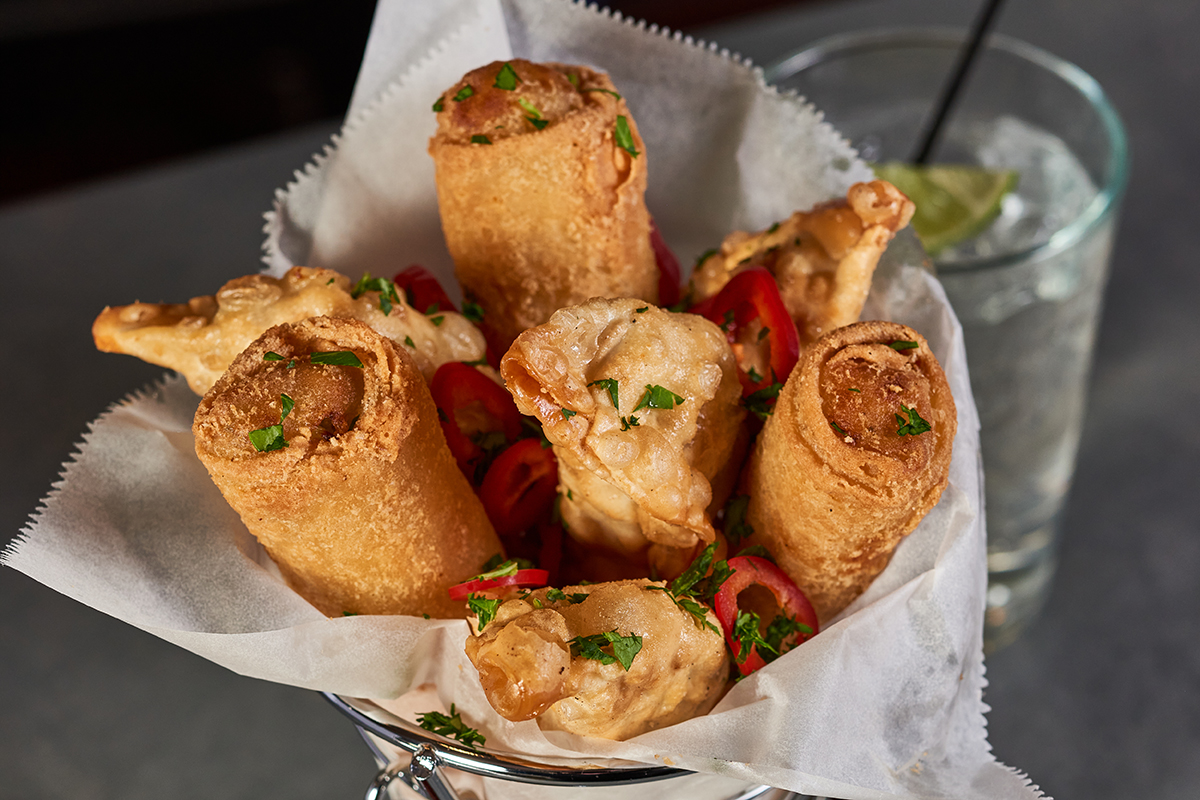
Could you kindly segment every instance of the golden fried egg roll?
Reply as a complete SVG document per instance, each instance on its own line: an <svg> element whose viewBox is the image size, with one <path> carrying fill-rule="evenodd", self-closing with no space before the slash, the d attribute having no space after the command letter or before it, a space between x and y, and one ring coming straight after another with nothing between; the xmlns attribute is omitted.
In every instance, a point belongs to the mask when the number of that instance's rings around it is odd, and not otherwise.
<svg viewBox="0 0 1200 800"><path fill-rule="evenodd" d="M441 364L451 361L474 361L484 356L486 344L480 331L461 315L450 311L427 316L409 307L400 293L381 302L379 291L365 291L354 298L350 280L338 272L295 266L280 279L258 274L230 280L213 296L196 297L184 304L135 303L131 305L105 308L93 323L93 337L98 350L133 355L140 359L181 372L197 395L207 392L239 353L271 326L318 316L358 319L407 349L428 382Z"/></svg>
<svg viewBox="0 0 1200 800"><path fill-rule="evenodd" d="M754 530L749 543L764 544L807 596L823 624L855 599L887 564L894 549L936 503L947 483L957 413L946 377L924 338L907 326L886 322L862 322L832 331L811 344L781 391L774 411L761 432L747 467L745 485L750 498L745 518Z"/></svg>
<svg viewBox="0 0 1200 800"><path fill-rule="evenodd" d="M446 446L429 389L409 352L359 321L320 317L270 328L241 354L201 401L193 424L196 452L226 499L278 566L290 586L325 614L429 614L436 617L464 617L466 604L449 600L447 588L477 574L487 559L503 550L485 513Z"/></svg>
<svg viewBox="0 0 1200 800"><path fill-rule="evenodd" d="M719 250L705 257L691 278L696 302L717 294L734 275L750 266L764 266L775 276L783 301L798 327L802 348L828 331L857 321L869 292L875 267L896 232L908 225L916 206L892 184L880 180L852 185L845 199L824 203L807 212L797 211L785 220L759 233L735 232L726 237Z"/></svg>
<svg viewBox="0 0 1200 800"><path fill-rule="evenodd" d="M498 714L512 721L535 719L543 730L563 730L580 735L622 740L709 712L723 694L729 675L728 655L714 613L707 612L707 625L679 607L662 589L663 585L642 579L569 587L564 590L540 589L520 599L511 599L500 605L492 621L475 620L483 628L466 642L466 653L477 669L487 698Z"/></svg>
<svg viewBox="0 0 1200 800"><path fill-rule="evenodd" d="M521 412L538 417L558 459L562 517L573 539L644 562L651 544L674 549L690 548L715 538L709 512L718 475L732 464L744 413L734 357L724 334L712 323L696 315L670 313L636 299L596 299L556 312L547 323L522 333L501 361L501 373Z"/></svg>
<svg viewBox="0 0 1200 800"><path fill-rule="evenodd" d="M650 217L645 205L646 155L635 122L608 77L585 67L515 61L493 63L470 72L438 99L438 130L428 146L435 163L438 200L444 235L464 292L484 308L497 352L503 352L521 331L547 321L554 311L596 297L638 297L654 303L657 298L657 269L650 241Z"/></svg>

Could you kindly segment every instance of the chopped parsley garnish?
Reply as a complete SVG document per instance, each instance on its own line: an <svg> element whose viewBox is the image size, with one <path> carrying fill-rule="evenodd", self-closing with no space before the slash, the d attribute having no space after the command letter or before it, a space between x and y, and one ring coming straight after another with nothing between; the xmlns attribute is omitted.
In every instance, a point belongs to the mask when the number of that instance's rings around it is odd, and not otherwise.
<svg viewBox="0 0 1200 800"><path fill-rule="evenodd" d="M752 393L743 399L742 403L749 411L764 421L773 413L773 405L778 396L783 384L778 382L774 382L768 386Z"/></svg>
<svg viewBox="0 0 1200 800"><path fill-rule="evenodd" d="M644 393L633 410L635 412L643 408L671 410L685 402L684 398L659 385L646 385Z"/></svg>
<svg viewBox="0 0 1200 800"><path fill-rule="evenodd" d="M910 435L914 436L931 431L931 426L928 421L920 417L915 407L910 408L901 403L900 410L908 416L907 422L899 413L894 415L899 426L900 426L896 433L901 436Z"/></svg>
<svg viewBox="0 0 1200 800"><path fill-rule="evenodd" d="M479 304L469 300L463 302L462 315L471 322L480 323L484 318L484 310Z"/></svg>
<svg viewBox="0 0 1200 800"><path fill-rule="evenodd" d="M540 111L531 103L523 98L518 98L517 102L528 113L525 119L537 130L541 130L550 124L548 120L544 119Z"/></svg>
<svg viewBox="0 0 1200 800"><path fill-rule="evenodd" d="M489 365L486 355L475 360L469 361L462 361L463 365L480 367Z"/></svg>
<svg viewBox="0 0 1200 800"><path fill-rule="evenodd" d="M577 88L578 88L579 84L579 79L577 74L573 73L567 73L566 77L571 84Z"/></svg>
<svg viewBox="0 0 1200 800"><path fill-rule="evenodd" d="M635 309L635 313L641 314L646 312L647 311L649 307L648 306L645 306Z"/></svg>
<svg viewBox="0 0 1200 800"><path fill-rule="evenodd" d="M569 641L572 656L581 656L588 659L599 661L605 665L619 662L624 670L628 671L635 657L642 649L642 637L638 635L621 636L615 630L586 637L578 636ZM604 647L611 647L611 654L604 651Z"/></svg>
<svg viewBox="0 0 1200 800"><path fill-rule="evenodd" d="M474 144L483 144L488 145L492 144L491 140L485 135L481 134L477 134L470 137L470 142Z"/></svg>
<svg viewBox="0 0 1200 800"><path fill-rule="evenodd" d="M263 361L281 361L285 360L283 356L273 351L269 351L263 355Z"/></svg>
<svg viewBox="0 0 1200 800"><path fill-rule="evenodd" d="M781 655L787 651L783 646L783 641L792 635L799 633L810 635L814 632L811 627L780 612L770 623L764 636L768 648L773 652ZM774 658L764 657L766 661L770 662Z"/></svg>
<svg viewBox="0 0 1200 800"><path fill-rule="evenodd" d="M469 85L467 85L462 88L452 97L455 102L460 102L470 97L474 94L474 89Z"/></svg>
<svg viewBox="0 0 1200 800"><path fill-rule="evenodd" d="M547 590L546 596L547 600L554 601L566 601L574 604L578 604L583 602L590 596L586 593L574 593L568 594L557 588L551 588Z"/></svg>
<svg viewBox="0 0 1200 800"><path fill-rule="evenodd" d="M776 222L767 229L766 233L771 234L775 232L779 229L781 222Z"/></svg>
<svg viewBox="0 0 1200 800"><path fill-rule="evenodd" d="M507 91L515 91L517 83L521 81L515 71L509 62L505 62L500 69L494 83L494 87Z"/></svg>
<svg viewBox="0 0 1200 800"><path fill-rule="evenodd" d="M593 88L586 88L579 91L584 92L597 92L607 94L618 100L622 99L620 94L612 90L599 87Z"/></svg>
<svg viewBox="0 0 1200 800"><path fill-rule="evenodd" d="M440 303L434 302L427 307L423 313L426 315L436 314L440 309Z"/></svg>
<svg viewBox="0 0 1200 800"><path fill-rule="evenodd" d="M484 572L473 577L469 580L485 580L514 575L519 569L531 567L532 563L522 559L512 559L502 560L500 554L496 554L483 565ZM526 566L521 566L523 561Z"/></svg>
<svg viewBox="0 0 1200 800"><path fill-rule="evenodd" d="M766 661L773 660L771 656L778 657L778 652L762 635L760 628L760 618L756 613L739 610L735 621L732 638L740 644L735 660L740 664L744 663L752 648L757 646L759 654Z"/></svg>
<svg viewBox="0 0 1200 800"><path fill-rule="evenodd" d="M284 439L282 423L294 408L294 400L285 394L281 394L281 408L280 423L263 428L250 431L247 437L258 452L269 452L287 447L289 443Z"/></svg>
<svg viewBox="0 0 1200 800"><path fill-rule="evenodd" d="M623 416L620 418L621 426L621 431L626 431L634 427L638 427L640 424L639 418L631 415L627 418Z"/></svg>
<svg viewBox="0 0 1200 800"><path fill-rule="evenodd" d="M763 380L763 376L758 372L756 368L752 365L747 371L748 376L752 382L757 383L761 382Z"/></svg>
<svg viewBox="0 0 1200 800"><path fill-rule="evenodd" d="M491 599L482 595L471 593L467 599L469 610L477 616L479 630L481 631L494 619L499 608L503 601L499 598Z"/></svg>
<svg viewBox="0 0 1200 800"><path fill-rule="evenodd" d="M750 497L746 495L735 495L727 503L724 510L724 534L731 543L736 543L754 533L754 528L746 519L746 514Z"/></svg>
<svg viewBox="0 0 1200 800"><path fill-rule="evenodd" d="M346 617L355 616L359 615L358 612L348 611L343 611L343 616Z"/></svg>
<svg viewBox="0 0 1200 800"><path fill-rule="evenodd" d="M340 366L346 366L362 368L364 365L355 353L351 351L331 351L329 352L315 352L311 354L310 361L314 364Z"/></svg>
<svg viewBox="0 0 1200 800"><path fill-rule="evenodd" d="M848 391L856 393L861 393L860 389L852 387L848 389Z"/></svg>
<svg viewBox="0 0 1200 800"><path fill-rule="evenodd" d="M757 341L761 341L769 335L772 330L768 327L762 327L757 336Z"/></svg>
<svg viewBox="0 0 1200 800"><path fill-rule="evenodd" d="M755 544L742 549L737 553L737 557L748 556L752 556L762 558L776 564L774 557L766 547L760 544Z"/></svg>
<svg viewBox="0 0 1200 800"><path fill-rule="evenodd" d="M575 416L578 412L564 407L560 409L564 419L569 419Z"/></svg>
<svg viewBox="0 0 1200 800"><path fill-rule="evenodd" d="M449 716L438 712L427 712L418 716L417 721L420 727L435 734L456 739L466 745L473 748L486 743L486 737L476 729L466 726L456 709L454 704L451 704Z"/></svg>
<svg viewBox="0 0 1200 800"><path fill-rule="evenodd" d="M432 110L435 112L441 112L444 108L444 98L440 95L432 106Z"/></svg>
<svg viewBox="0 0 1200 800"><path fill-rule="evenodd" d="M404 341L405 345L411 348L416 349L416 345L410 336L406 335Z"/></svg>
<svg viewBox="0 0 1200 800"><path fill-rule="evenodd" d="M618 115L616 120L615 129L616 142L619 147L635 158L640 154L635 145L630 127L627 118L623 115Z"/></svg>
<svg viewBox="0 0 1200 800"><path fill-rule="evenodd" d="M351 298L356 299L369 290L379 292L379 308L386 316L390 314L394 302L399 304L400 300L395 283L385 278L372 278L369 272L366 272L351 291Z"/></svg>
<svg viewBox="0 0 1200 800"><path fill-rule="evenodd" d="M444 321L445 317L441 315L437 315L439 316L430 317L430 322L436 327L441 326Z"/></svg>
<svg viewBox="0 0 1200 800"><path fill-rule="evenodd" d="M598 379L586 385L590 386L599 386L607 392L613 404L614 409L619 410L619 387L617 379L605 378L607 379Z"/></svg>
<svg viewBox="0 0 1200 800"><path fill-rule="evenodd" d="M715 255L719 252L715 247L704 252L697 258L696 265L698 266L711 257Z"/></svg>
<svg viewBox="0 0 1200 800"><path fill-rule="evenodd" d="M521 416L521 423L525 433L524 438L539 438L542 449L548 449L553 445L545 435L544 429L539 421L533 417L525 416Z"/></svg>
<svg viewBox="0 0 1200 800"><path fill-rule="evenodd" d="M903 351L920 347L917 341L911 341L899 340L890 343L888 346L897 351Z"/></svg>
<svg viewBox="0 0 1200 800"><path fill-rule="evenodd" d="M829 420L830 425L839 435L844 436L846 435L846 431L835 421Z"/></svg>
<svg viewBox="0 0 1200 800"><path fill-rule="evenodd" d="M719 629L707 618L707 607L698 601L703 600L710 604L720 587L735 571L729 568L727 561L722 560L714 564L713 560L718 544L714 542L706 547L687 569L666 587L648 586L648 590L664 591L675 603L678 607L692 616L697 627L702 628L706 627L719 634ZM709 575L710 565L713 569Z"/></svg>
<svg viewBox="0 0 1200 800"><path fill-rule="evenodd" d="M724 312L722 319L722 329L728 332L734 331L736 327L735 314L734 309L729 309Z"/></svg>

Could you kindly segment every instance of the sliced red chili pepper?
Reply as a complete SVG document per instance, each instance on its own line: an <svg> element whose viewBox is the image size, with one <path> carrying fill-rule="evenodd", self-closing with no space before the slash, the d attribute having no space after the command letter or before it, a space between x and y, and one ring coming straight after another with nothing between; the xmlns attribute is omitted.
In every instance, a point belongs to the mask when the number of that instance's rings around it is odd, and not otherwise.
<svg viewBox="0 0 1200 800"><path fill-rule="evenodd" d="M752 644L745 658L741 657L742 642L736 632L739 613L738 596L752 586L762 586L773 595L779 607L779 614L790 622L781 623L781 627L789 632L780 639L779 651L790 649L815 635L819 629L817 616L810 602L790 578L777 566L766 559L754 556L739 556L728 560L728 566L735 571L723 584L714 599L714 610L722 626L727 642L742 675L747 675L764 666L768 660L759 652L757 643ZM768 652L768 659L776 656Z"/></svg>
<svg viewBox="0 0 1200 800"><path fill-rule="evenodd" d="M470 594L476 594L502 588L537 587L547 586L549 574L547 570L541 569L522 569L511 575L494 578L482 579L475 579L449 587L448 591L451 600L466 600Z"/></svg>
<svg viewBox="0 0 1200 800"><path fill-rule="evenodd" d="M521 435L521 416L510 394L503 388L473 366L459 362L449 362L439 367L430 384L431 393L438 409L441 425L448 445L460 468L469 480L476 484L475 470L490 450L495 451L504 444L516 441ZM484 440L492 431L501 434L504 441L491 443Z"/></svg>
<svg viewBox="0 0 1200 800"><path fill-rule="evenodd" d="M663 307L673 306L681 300L681 270L679 262L666 243L652 218L650 240L659 272L658 287L658 306Z"/></svg>
<svg viewBox="0 0 1200 800"><path fill-rule="evenodd" d="M453 311L457 312L457 308L451 300L436 277L422 266L412 265L395 275L393 280L398 290L405 292L407 303L420 313L432 313L438 311Z"/></svg>
<svg viewBox="0 0 1200 800"><path fill-rule="evenodd" d="M480 498L497 535L510 536L531 526L548 513L557 494L558 475L556 459L551 448L544 448L539 439L525 439L514 444L498 456L487 471L480 490Z"/></svg>
<svg viewBox="0 0 1200 800"><path fill-rule="evenodd" d="M733 346L741 369L744 397L765 389L776 383L784 383L798 360L800 348L798 331L783 302L775 279L767 269L754 265L738 273L714 296L690 309L694 313L702 315L722 328ZM768 368L752 376L748 371L754 364L747 351L752 349L764 354L760 361ZM751 323L756 320L760 324L751 328Z"/></svg>

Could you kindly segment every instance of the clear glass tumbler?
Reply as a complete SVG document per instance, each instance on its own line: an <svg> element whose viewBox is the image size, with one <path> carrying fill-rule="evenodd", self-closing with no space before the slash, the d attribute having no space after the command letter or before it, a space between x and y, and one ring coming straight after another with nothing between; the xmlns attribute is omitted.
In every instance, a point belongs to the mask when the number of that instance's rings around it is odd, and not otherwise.
<svg viewBox="0 0 1200 800"><path fill-rule="evenodd" d="M999 217L983 234L939 253L933 263L964 329L972 386L981 419L987 517L989 585L984 641L992 650L1012 640L1041 609L1053 577L1061 511L1071 482L1084 411L1087 381L1118 209L1129 166L1122 123L1097 83L1080 69L1033 46L1003 36L992 36L981 50L929 162L1018 170L1018 187L1003 200ZM964 31L918 29L850 33L822 40L767 69L767 81L808 98L869 162L909 161L966 38Z"/></svg>

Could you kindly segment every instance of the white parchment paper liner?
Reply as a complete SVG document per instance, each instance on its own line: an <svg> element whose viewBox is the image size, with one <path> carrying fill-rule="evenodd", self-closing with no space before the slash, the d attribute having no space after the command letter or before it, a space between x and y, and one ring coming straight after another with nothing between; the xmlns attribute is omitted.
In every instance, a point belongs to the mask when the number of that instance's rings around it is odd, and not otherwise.
<svg viewBox="0 0 1200 800"><path fill-rule="evenodd" d="M1041 796L1019 773L995 762L985 739L981 629L986 578L978 433L960 329L937 282L918 267L922 254L908 234L900 236L880 266L864 318L896 319L924 333L944 366L958 403L959 421L949 488L870 589L814 640L734 687L711 714L619 744L541 732L534 722L511 724L493 713L463 652L466 623L398 617L326 618L287 588L194 456L190 427L198 399L177 376L121 402L96 420L36 516L4 554L3 562L69 596L245 675L357 697L398 698L389 706L407 714L451 703L488 736L488 746L533 755L607 757L673 765L717 776L842 798L1025 798ZM589 64L607 71L626 97L646 143L650 180L648 202L667 240L685 262L736 228L756 228L835 195L871 173L812 107L764 86L759 72L727 53L590 8L551 0L381 0L347 123L340 137L280 195L268 219L267 266L276 274L299 262L385 276L412 262L425 264L454 286L438 222L432 165L424 147L435 126L431 102L466 71L491 60L515 57ZM732 781L696 778L631 789L631 796L728 796ZM503 796L544 796L542 788L508 786Z"/></svg>

